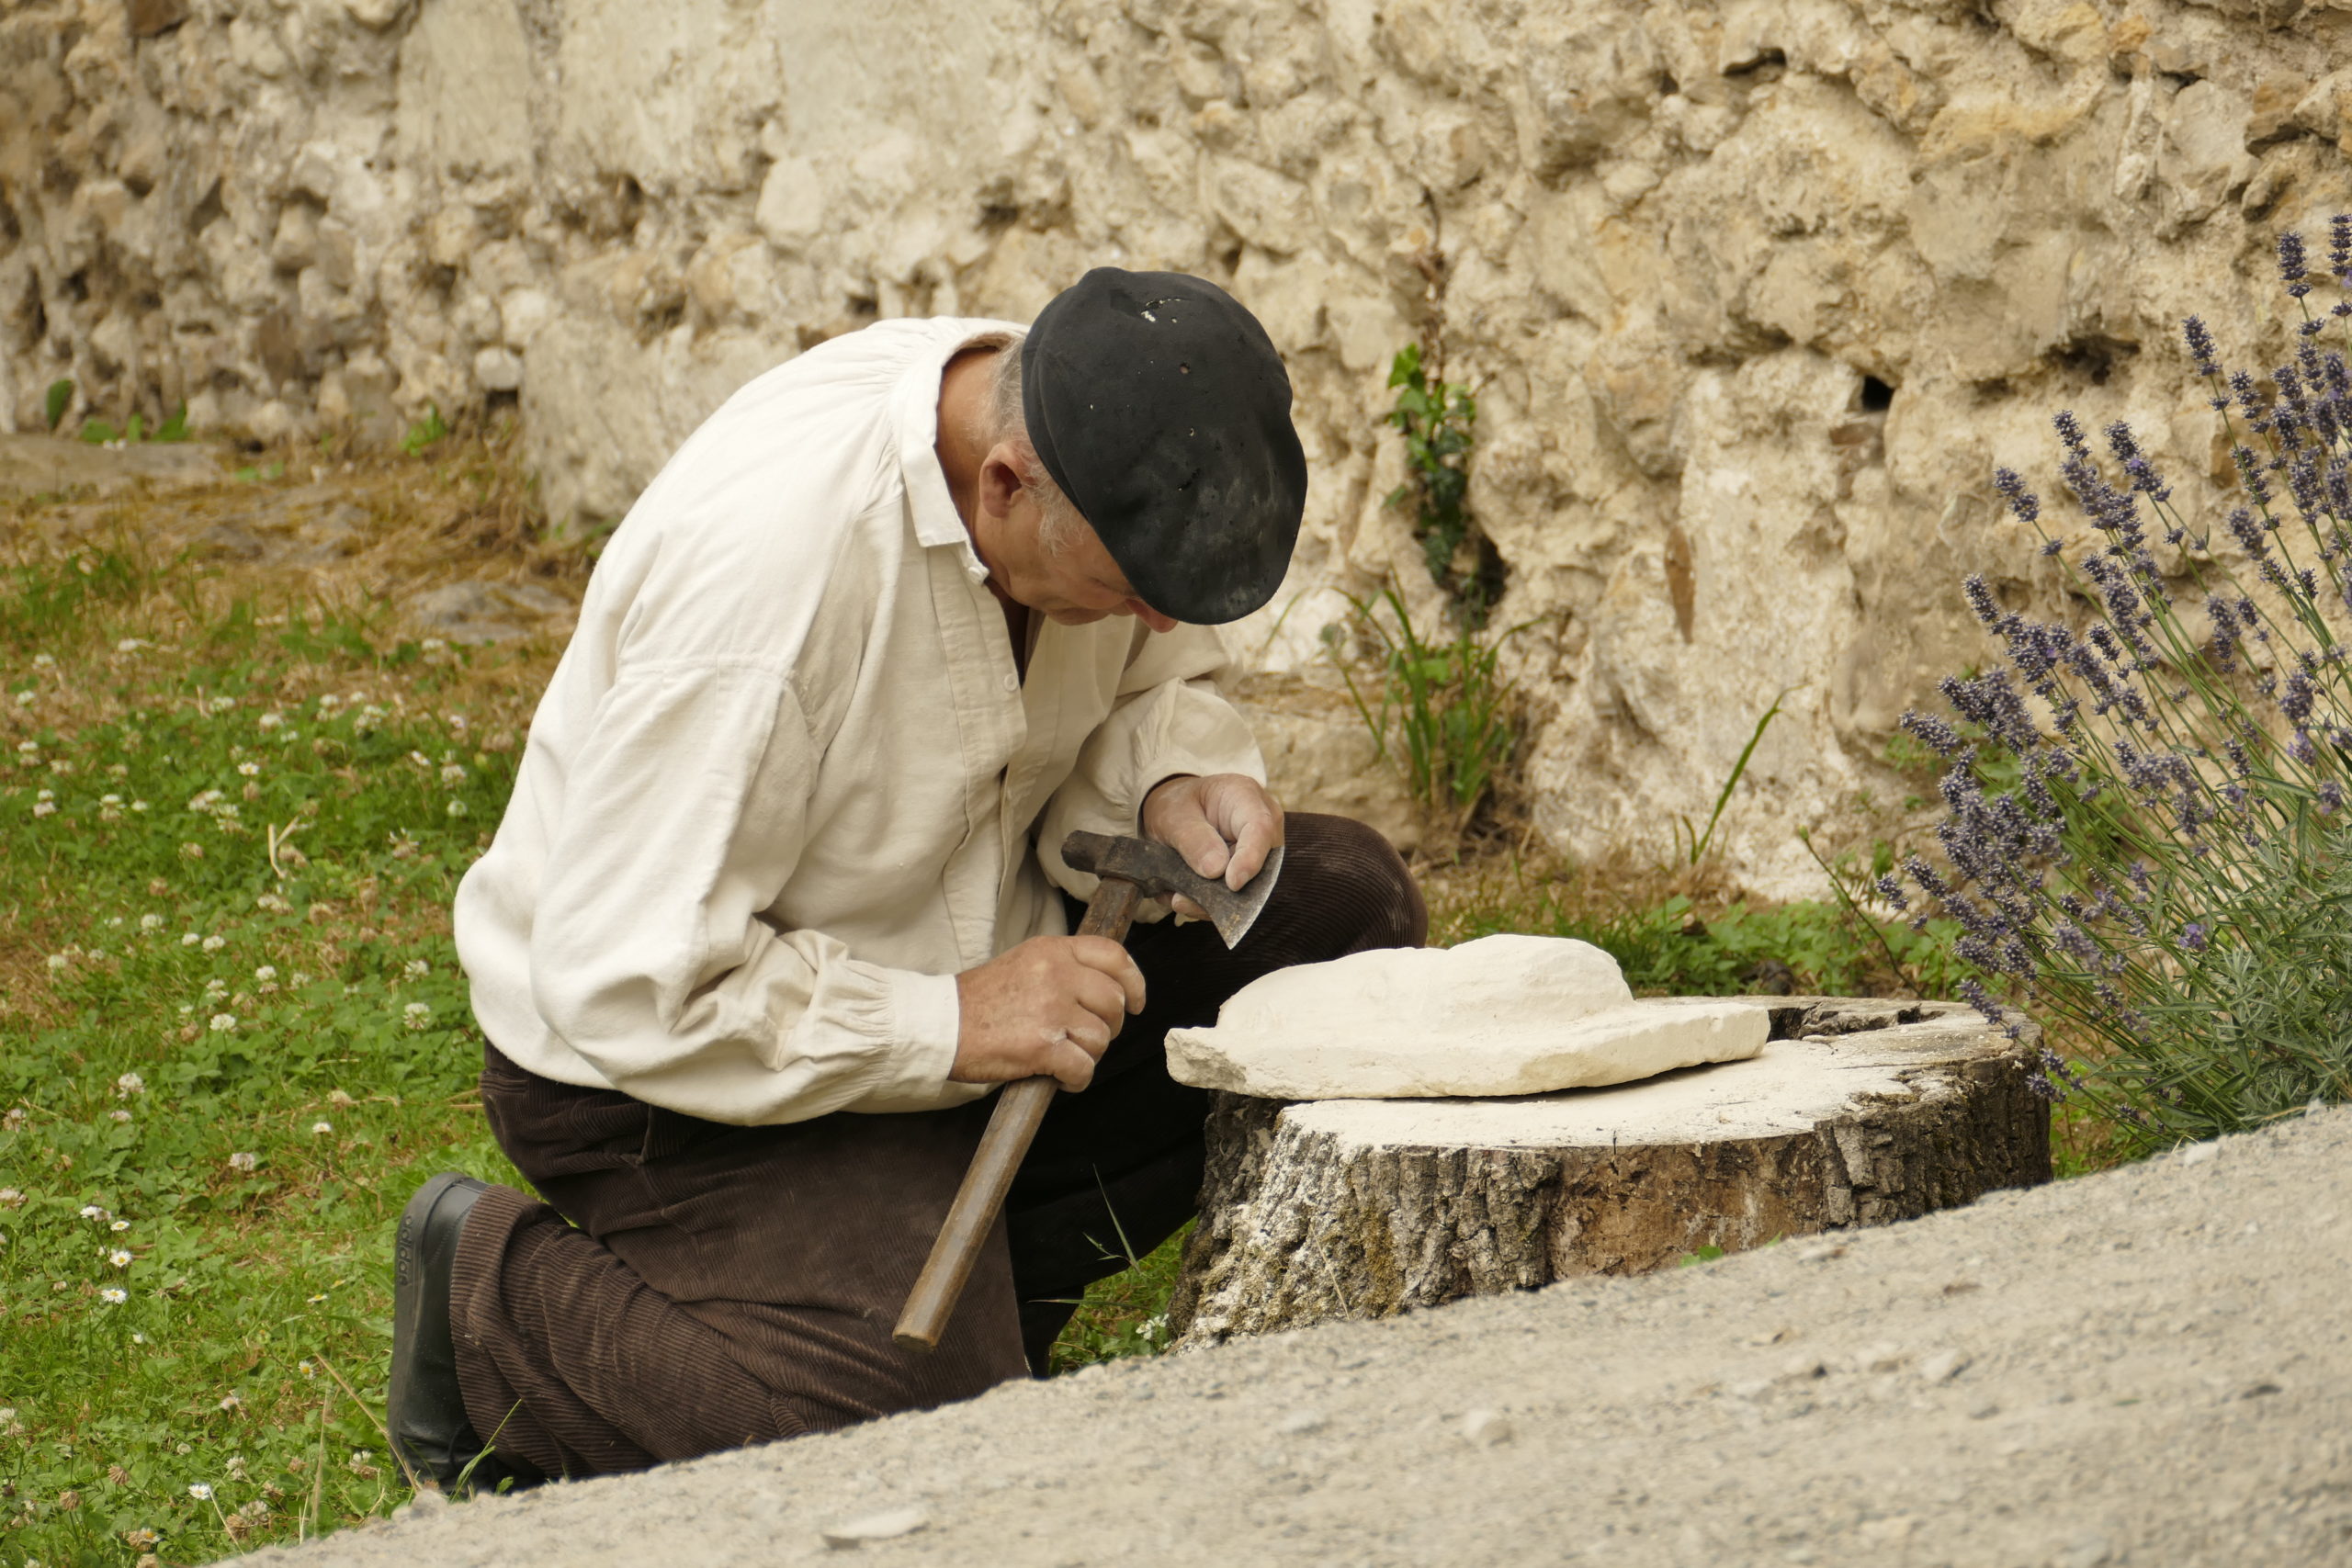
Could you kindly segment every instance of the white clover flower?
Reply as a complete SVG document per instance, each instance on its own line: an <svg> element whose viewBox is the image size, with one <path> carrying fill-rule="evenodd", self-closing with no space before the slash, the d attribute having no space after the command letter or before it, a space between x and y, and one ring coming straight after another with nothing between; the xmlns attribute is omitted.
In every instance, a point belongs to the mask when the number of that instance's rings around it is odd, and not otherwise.
<svg viewBox="0 0 2352 1568"><path fill-rule="evenodd" d="M114 1088L118 1096L126 1098L142 1093L145 1088L142 1077L135 1072L126 1072L119 1076Z"/></svg>
<svg viewBox="0 0 2352 1568"><path fill-rule="evenodd" d="M107 950L102 947L94 946L85 950L85 956L93 959L106 959L108 955Z"/></svg>
<svg viewBox="0 0 2352 1568"><path fill-rule="evenodd" d="M36 801L31 809L31 815L37 818L43 818L55 814L57 807L52 800L42 799Z"/></svg>
<svg viewBox="0 0 2352 1568"><path fill-rule="evenodd" d="M133 1255L126 1249L117 1248L107 1253L107 1261L117 1269L127 1268L133 1260Z"/></svg>
<svg viewBox="0 0 2352 1568"><path fill-rule="evenodd" d="M40 749L39 741L28 739L18 743L17 749L20 755L30 757L37 756Z"/></svg>
<svg viewBox="0 0 2352 1568"><path fill-rule="evenodd" d="M217 934L205 937L199 944L204 952L217 952L227 945L225 938Z"/></svg>
<svg viewBox="0 0 2352 1568"><path fill-rule="evenodd" d="M142 931L151 931L161 929L165 923L164 917L160 914L150 913L141 916L140 928Z"/></svg>
<svg viewBox="0 0 2352 1568"><path fill-rule="evenodd" d="M129 1111L118 1108L110 1111L110 1119L119 1123L128 1123L132 1121L132 1115Z"/></svg>
<svg viewBox="0 0 2352 1568"><path fill-rule="evenodd" d="M0 1206L14 1208L20 1207L25 1201L25 1194L19 1190L13 1187L0 1187Z"/></svg>
<svg viewBox="0 0 2352 1568"><path fill-rule="evenodd" d="M224 1012L212 1015L209 1021L209 1029L214 1032L229 1032L236 1027L238 1021L234 1015Z"/></svg>
<svg viewBox="0 0 2352 1568"><path fill-rule="evenodd" d="M224 1412L232 1412L241 1407L243 1400L233 1392L223 1396L216 1407ZM233 1475L242 1471L243 1467L241 1458L232 1458L229 1462L229 1468Z"/></svg>
<svg viewBox="0 0 2352 1568"><path fill-rule="evenodd" d="M109 1227L111 1231L118 1233L128 1231L132 1227L132 1224L130 1220L118 1218L112 1221Z"/></svg>
<svg viewBox="0 0 2352 1568"><path fill-rule="evenodd" d="M119 654L129 654L149 645L138 637L126 637L119 640L116 646L116 651Z"/></svg>
<svg viewBox="0 0 2352 1568"><path fill-rule="evenodd" d="M61 953L49 955L47 959L47 967L53 972L62 971L70 965L70 960L66 954Z"/></svg>
<svg viewBox="0 0 2352 1568"><path fill-rule="evenodd" d="M429 1005L423 1002L411 1002L404 1007L403 1011L405 1027L412 1031L420 1031L428 1027L431 1010Z"/></svg>
<svg viewBox="0 0 2352 1568"><path fill-rule="evenodd" d="M451 762L441 767L439 776L445 784L454 785L462 783L468 775L466 768L461 764Z"/></svg>
<svg viewBox="0 0 2352 1568"><path fill-rule="evenodd" d="M312 977L305 972L296 971L288 978L288 985L296 988L303 987L311 984Z"/></svg>
<svg viewBox="0 0 2352 1568"><path fill-rule="evenodd" d="M45 652L35 654L31 661L34 668L50 668L55 666L56 661L53 656Z"/></svg>
<svg viewBox="0 0 2352 1568"><path fill-rule="evenodd" d="M411 978L422 977L429 975L431 967L429 962L422 959L415 959L405 962L402 974Z"/></svg>
<svg viewBox="0 0 2352 1568"><path fill-rule="evenodd" d="M109 1304L121 1304L128 1301L128 1292L119 1287L108 1287L100 1291L101 1299Z"/></svg>
<svg viewBox="0 0 2352 1568"><path fill-rule="evenodd" d="M239 764L237 770L240 774L246 777L257 777L263 770L257 762L247 761Z"/></svg>
<svg viewBox="0 0 2352 1568"><path fill-rule="evenodd" d="M447 645L445 639L438 637L426 637L419 644L421 650L428 654L446 650Z"/></svg>
<svg viewBox="0 0 2352 1568"><path fill-rule="evenodd" d="M278 972L274 965L265 964L254 969L254 976L257 981L267 982L276 979Z"/></svg>
<svg viewBox="0 0 2352 1568"><path fill-rule="evenodd" d="M111 929L120 929L124 927L126 922L123 917L118 915L109 919L107 924Z"/></svg>
<svg viewBox="0 0 2352 1568"><path fill-rule="evenodd" d="M16 693L16 701L18 706L30 706L36 699L36 694L30 690L23 690Z"/></svg>
<svg viewBox="0 0 2352 1568"><path fill-rule="evenodd" d="M212 814L224 831L228 830L228 824L237 821L241 816L241 808L233 803L222 803L215 807Z"/></svg>
<svg viewBox="0 0 2352 1568"><path fill-rule="evenodd" d="M228 1164L232 1170L246 1173L254 1171L257 1167L257 1156L251 1152L240 1151L233 1152L229 1156Z"/></svg>
<svg viewBox="0 0 2352 1568"><path fill-rule="evenodd" d="M135 799L130 803L130 809L134 813L145 813L151 809L149 803L141 799Z"/></svg>
<svg viewBox="0 0 2352 1568"><path fill-rule="evenodd" d="M187 1489L189 1496L199 1501L210 1501L214 1495L214 1488L208 1483L196 1483L188 1485Z"/></svg>
<svg viewBox="0 0 2352 1568"><path fill-rule="evenodd" d="M79 1217L89 1220L102 1220L108 1217L108 1211L99 1205L90 1204L82 1207L79 1212Z"/></svg>
<svg viewBox="0 0 2352 1568"><path fill-rule="evenodd" d="M265 911L276 913L290 913L291 907L282 897L275 893L264 893L255 898L255 907Z"/></svg>
<svg viewBox="0 0 2352 1568"><path fill-rule="evenodd" d="M216 976L208 980L206 987L206 998L210 1000L217 1000L229 995L229 987L225 981Z"/></svg>
<svg viewBox="0 0 2352 1568"><path fill-rule="evenodd" d="M413 750L408 756L408 760L421 768L429 768L433 765L430 758L420 750Z"/></svg>
<svg viewBox="0 0 2352 1568"><path fill-rule="evenodd" d="M321 1135L332 1134L334 1130L332 1123L324 1120L320 1120L313 1123L311 1130L313 1135Z"/></svg>
<svg viewBox="0 0 2352 1568"><path fill-rule="evenodd" d="M186 808L193 812L204 813L211 811L223 796L220 789L209 789L200 792L188 800Z"/></svg>
<svg viewBox="0 0 2352 1568"><path fill-rule="evenodd" d="M199 944L204 940L198 932L190 931L184 934L180 940L183 946L192 947Z"/></svg>
<svg viewBox="0 0 2352 1568"><path fill-rule="evenodd" d="M449 817L455 818L466 817L469 813L467 803L462 800L451 800L447 804L446 814Z"/></svg>
<svg viewBox="0 0 2352 1568"><path fill-rule="evenodd" d="M110 793L101 796L101 805L119 807L123 802L119 795ZM119 919L114 923L120 924Z"/></svg>
<svg viewBox="0 0 2352 1568"><path fill-rule="evenodd" d="M37 801L53 801L56 797L53 790L43 788L37 792L36 797Z"/></svg>
<svg viewBox="0 0 2352 1568"><path fill-rule="evenodd" d="M284 722L283 716L279 712L273 711L263 714L258 720L258 727L266 730L279 728Z"/></svg>

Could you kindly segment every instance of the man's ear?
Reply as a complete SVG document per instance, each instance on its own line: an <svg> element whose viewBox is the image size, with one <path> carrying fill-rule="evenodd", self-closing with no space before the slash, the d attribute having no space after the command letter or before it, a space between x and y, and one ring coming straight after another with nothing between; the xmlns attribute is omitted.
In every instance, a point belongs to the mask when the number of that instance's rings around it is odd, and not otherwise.
<svg viewBox="0 0 2352 1568"><path fill-rule="evenodd" d="M1007 444L1000 444L990 449L982 463L978 479L977 510L983 515L998 519L1007 516L1015 499L1024 488L1012 446Z"/></svg>

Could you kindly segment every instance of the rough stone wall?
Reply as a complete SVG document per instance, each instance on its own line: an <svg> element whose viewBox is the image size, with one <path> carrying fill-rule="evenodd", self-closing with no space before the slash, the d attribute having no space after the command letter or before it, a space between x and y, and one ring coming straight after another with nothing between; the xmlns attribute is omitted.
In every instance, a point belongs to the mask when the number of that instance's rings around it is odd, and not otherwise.
<svg viewBox="0 0 2352 1568"><path fill-rule="evenodd" d="M1291 360L1315 490L1293 583L1239 637L1267 669L1311 666L1339 598L1394 570L1426 616L1435 603L1387 493L1402 477L1382 383L1396 348L1430 334L1483 400L1472 503L1508 562L1511 659L1542 718L1527 759L1543 830L1577 855L1667 849L1678 819L1702 819L1761 711L1789 692L1726 827L1733 854L1767 890L1804 886L1812 868L1792 830L1854 824L1857 800L1900 792L1878 761L1894 719L1982 651L1953 584L1982 569L2013 599L2055 592L1987 487L1994 460L2041 468L2051 408L2134 419L2201 505L2217 468L2208 419L2174 337L2178 316L2201 310L2233 356L2278 353L2281 299L2261 287L2270 233L2352 206L2352 20L2296 0L879 0L838 6L694 0L20 0L0 18L0 426L31 427L52 379L76 380L75 418L188 403L196 423L266 438L518 400L548 505L564 522L615 516L695 422L749 374L877 315L955 310L1023 318L1092 262L1185 268L1224 280L1258 310Z"/></svg>

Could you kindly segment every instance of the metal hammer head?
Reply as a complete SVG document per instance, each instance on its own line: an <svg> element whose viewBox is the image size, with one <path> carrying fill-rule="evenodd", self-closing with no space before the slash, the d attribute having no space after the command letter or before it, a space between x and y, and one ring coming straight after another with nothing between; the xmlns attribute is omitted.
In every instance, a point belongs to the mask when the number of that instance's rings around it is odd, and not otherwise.
<svg viewBox="0 0 2352 1568"><path fill-rule="evenodd" d="M1077 831L1068 835L1061 849L1065 862L1078 870L1134 884L1145 897L1164 900L1180 894L1202 908L1229 950L1242 940L1268 902L1280 873L1283 851L1278 846L1271 851L1259 873L1238 892L1193 871L1172 846L1141 838Z"/></svg>

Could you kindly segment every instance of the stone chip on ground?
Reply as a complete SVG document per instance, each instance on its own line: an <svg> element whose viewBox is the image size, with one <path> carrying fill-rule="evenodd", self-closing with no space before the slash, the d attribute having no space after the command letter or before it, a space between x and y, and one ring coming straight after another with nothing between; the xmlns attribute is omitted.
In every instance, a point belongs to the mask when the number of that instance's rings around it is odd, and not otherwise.
<svg viewBox="0 0 2352 1568"><path fill-rule="evenodd" d="M1769 1012L1756 1002L1709 998L1634 999L1613 959L1590 944L1566 939L1499 934L1445 949L1382 949L1278 971L1247 986L1226 1003L1214 1028L1170 1031L1167 1043L1170 1073L1185 1084L1265 1098L1294 1100L1525 1095L1623 1083L1692 1066L1754 1056L1770 1032Z"/></svg>
<svg viewBox="0 0 2352 1568"><path fill-rule="evenodd" d="M665 1469L475 1503L261 1553L255 1561L310 1568L558 1568L666 1560L716 1568L771 1568L833 1557L819 1532L871 1507L878 1491L925 1511L934 1528L866 1548L898 1562L1043 1568L1073 1562L1195 1568L1346 1562L1363 1568L1814 1562L2007 1568L2071 1562L2208 1568L2340 1565L2352 1519L2352 1439L2339 1419L2352 1389L2341 1305L2352 1288L2352 1112L2339 1111L2229 1141L2223 1159L2190 1169L2163 1159L1844 1237L1845 1256L1806 1262L1784 1246L1634 1279L1588 1279L1377 1322L1333 1325L996 1393L959 1405ZM1859 1363L1862 1349L1963 1345L1973 1353L1965 1401ZM1301 1407L1323 1411L1345 1439L1268 1463L1268 1428ZM1509 1409L1519 1433L1502 1455L1443 1432L1446 1410ZM1826 1375L1776 1382L1792 1355L1817 1350ZM1983 1288L1951 1297L1939 1288L1964 1260ZM2247 1219L2283 1213L2299 1221L2245 1235ZM2278 1388L2256 1399L2222 1397L2263 1382Z"/></svg>

